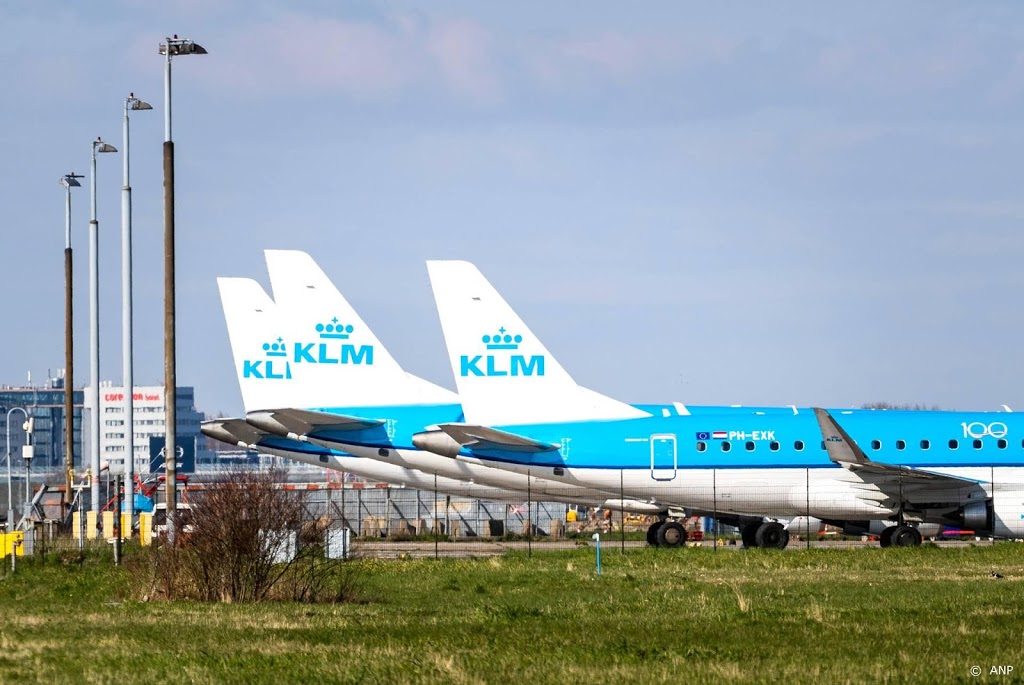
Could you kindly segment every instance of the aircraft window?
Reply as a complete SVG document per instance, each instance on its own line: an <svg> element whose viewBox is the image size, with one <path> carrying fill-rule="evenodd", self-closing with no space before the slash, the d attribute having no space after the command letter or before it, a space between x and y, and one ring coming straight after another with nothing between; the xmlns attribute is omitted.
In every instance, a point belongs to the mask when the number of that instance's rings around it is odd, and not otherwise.
<svg viewBox="0 0 1024 685"><path fill-rule="evenodd" d="M702 441L698 441L697 444L697 450L698 452L702 452L706 451L707 447L707 446L706 442Z"/></svg>
<svg viewBox="0 0 1024 685"><path fill-rule="evenodd" d="M745 445L746 450L749 451L753 451L755 448L755 443L751 441L747 441Z"/></svg>
<svg viewBox="0 0 1024 685"><path fill-rule="evenodd" d="M826 446L824 441L823 439L820 443L821 448L822 450L826 450Z"/></svg>
<svg viewBox="0 0 1024 685"><path fill-rule="evenodd" d="M906 447L906 442L901 439L896 441L896 446L898 450L904 450Z"/></svg>
<svg viewBox="0 0 1024 685"><path fill-rule="evenodd" d="M958 441L955 439L951 439L948 444L950 449L954 450L958 448Z"/></svg>
<svg viewBox="0 0 1024 685"><path fill-rule="evenodd" d="M731 444L727 441L723 441L721 444L721 450L724 452L728 452L731 448Z"/></svg>
<svg viewBox="0 0 1024 685"><path fill-rule="evenodd" d="M1000 449L1006 449L1008 445L1008 442L1004 439L999 439L997 443L997 447Z"/></svg>
<svg viewBox="0 0 1024 685"><path fill-rule="evenodd" d="M873 450L877 450L881 449L881 442L878 440L872 440L871 445L871 446Z"/></svg>
<svg viewBox="0 0 1024 685"><path fill-rule="evenodd" d="M780 447L780 444L776 441L774 441L770 443L770 450L773 451L778 451Z"/></svg>
<svg viewBox="0 0 1024 685"><path fill-rule="evenodd" d="M982 442L980 439L976 439L973 441L973 445L974 449L981 449L983 445L982 446Z"/></svg>
<svg viewBox="0 0 1024 685"><path fill-rule="evenodd" d="M920 446L922 450L928 450L930 447L930 441L925 439L920 441Z"/></svg>
<svg viewBox="0 0 1024 685"><path fill-rule="evenodd" d="M804 445L803 441L798 440L794 442L794 449L798 451L802 451L804 449Z"/></svg>

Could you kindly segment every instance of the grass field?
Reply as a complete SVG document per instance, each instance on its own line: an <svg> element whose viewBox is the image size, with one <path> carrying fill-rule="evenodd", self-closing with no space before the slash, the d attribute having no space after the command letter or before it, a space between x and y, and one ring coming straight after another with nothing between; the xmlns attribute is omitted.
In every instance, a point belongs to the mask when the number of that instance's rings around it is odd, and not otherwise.
<svg viewBox="0 0 1024 685"><path fill-rule="evenodd" d="M1008 543L991 547L730 552L701 549L605 551L603 576L594 575L593 550L457 560L357 561L347 565L360 587L361 602L333 605L266 604L250 605L142 602L139 577L94 560L81 567L57 562L26 564L0 580L0 682L161 683L403 683L426 682L476 683L757 682L1019 682L1024 671L1024 546ZM1014 666L1011 675L990 675L991 666ZM984 669L981 677L971 677L972 665Z"/></svg>

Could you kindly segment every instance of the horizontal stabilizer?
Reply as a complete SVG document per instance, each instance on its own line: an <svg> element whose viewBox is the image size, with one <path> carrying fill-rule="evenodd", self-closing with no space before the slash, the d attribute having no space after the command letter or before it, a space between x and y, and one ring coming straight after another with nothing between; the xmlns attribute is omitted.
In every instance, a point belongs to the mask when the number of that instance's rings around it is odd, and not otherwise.
<svg viewBox="0 0 1024 685"><path fill-rule="evenodd" d="M200 427L202 434L225 443L245 448L255 445L265 432L247 423L245 419L235 418L219 419L202 422Z"/></svg>
<svg viewBox="0 0 1024 685"><path fill-rule="evenodd" d="M310 434L318 429L329 428L336 430L360 430L383 425L383 420L372 419L308 410L287 408L281 409L249 412L245 420L252 426L280 436L296 438Z"/></svg>
<svg viewBox="0 0 1024 685"><path fill-rule="evenodd" d="M448 423L439 425L439 428L460 444L471 449L491 449L521 452L544 452L557 450L559 446L534 440L530 438L512 433L484 426L465 424Z"/></svg>

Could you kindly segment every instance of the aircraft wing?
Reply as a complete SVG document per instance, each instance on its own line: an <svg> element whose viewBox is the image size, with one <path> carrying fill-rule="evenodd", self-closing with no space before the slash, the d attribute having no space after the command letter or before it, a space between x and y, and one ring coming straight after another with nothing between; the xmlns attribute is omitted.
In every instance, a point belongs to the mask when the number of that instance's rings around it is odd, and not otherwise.
<svg viewBox="0 0 1024 685"><path fill-rule="evenodd" d="M333 430L361 430L382 425L385 421L331 413L287 408L249 412L246 416L246 421L251 425L271 433L284 436L304 436L318 429L329 428Z"/></svg>
<svg viewBox="0 0 1024 685"><path fill-rule="evenodd" d="M540 442L524 436L484 426L458 423L448 423L437 426L462 446L472 449L490 449L519 452L544 452L557 450L558 446L550 443Z"/></svg>
<svg viewBox="0 0 1024 685"><path fill-rule="evenodd" d="M818 422L829 458L834 462L854 472L867 476L874 482L884 481L906 485L946 489L951 488L975 486L978 481L900 465L894 465L871 460L827 410L820 408L813 408Z"/></svg>

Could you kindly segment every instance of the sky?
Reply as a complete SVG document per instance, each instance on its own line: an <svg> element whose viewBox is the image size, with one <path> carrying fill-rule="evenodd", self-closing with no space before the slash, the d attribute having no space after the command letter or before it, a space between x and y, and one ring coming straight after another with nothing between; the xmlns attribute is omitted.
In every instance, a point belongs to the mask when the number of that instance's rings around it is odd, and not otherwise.
<svg viewBox="0 0 1024 685"><path fill-rule="evenodd" d="M308 250L407 371L455 389L423 261L460 258L475 262L579 383L627 402L853 406L880 401L980 410L1024 407L1024 366L1020 359L1024 200L1020 194L1024 131L1024 7L1018 3L785 4L649 2L640 10L622 3L377 2L220 0L56 2L0 2L0 236L0 273L6 288L0 345L0 385L40 380L63 365L64 173L88 173L91 140L99 136L120 148L122 103L131 91L155 107L133 115L131 147L135 254L135 378L138 385L162 383L162 219L163 61L157 46L170 33L193 39L210 54L174 60L179 384L196 386L197 406L210 414L243 412L215 281L218 276L253 277L268 285L263 249ZM102 155L97 163L102 378L120 382L120 155ZM88 382L88 177L74 195L76 385Z"/></svg>

